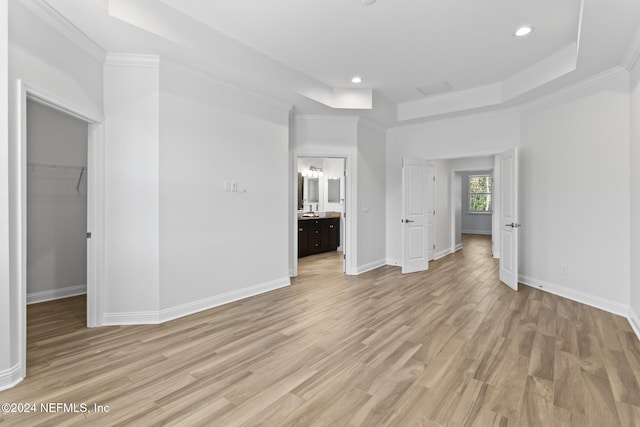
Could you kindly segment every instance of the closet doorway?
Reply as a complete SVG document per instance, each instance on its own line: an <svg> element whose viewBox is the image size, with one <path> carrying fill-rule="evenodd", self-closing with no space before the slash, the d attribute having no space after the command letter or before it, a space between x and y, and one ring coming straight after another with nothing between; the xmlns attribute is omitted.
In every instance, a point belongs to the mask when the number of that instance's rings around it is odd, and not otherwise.
<svg viewBox="0 0 640 427"><path fill-rule="evenodd" d="M15 328L15 338L22 377L27 375L27 304L86 292L86 326L93 327L103 325L103 305L102 286L105 269L103 244L105 215L104 208L104 123L100 114L67 102L23 80L18 80L18 133L15 138L17 158L11 177L17 185L17 195L14 231L16 238L12 251L16 255L17 273L17 293L20 302L16 307L20 321ZM60 151L74 151L67 144L65 133L61 131L59 151L55 144L38 147L32 136L49 142L55 131L47 123L57 123L52 127L61 127L70 132L66 125L61 125L54 117L76 120L78 134L82 133L84 154L74 153L76 157L64 157ZM71 240L72 233L75 241L70 257L56 249L52 250L47 245L60 240ZM74 220L63 226L52 225L53 219L70 215ZM83 212L71 214L71 205L84 206ZM84 251L82 242L74 237L83 237ZM77 270L72 272L71 263ZM41 239L34 243L33 238Z"/></svg>
<svg viewBox="0 0 640 427"><path fill-rule="evenodd" d="M87 274L87 174L88 122L30 100L27 103L27 215L27 304L31 304L86 294Z"/></svg>

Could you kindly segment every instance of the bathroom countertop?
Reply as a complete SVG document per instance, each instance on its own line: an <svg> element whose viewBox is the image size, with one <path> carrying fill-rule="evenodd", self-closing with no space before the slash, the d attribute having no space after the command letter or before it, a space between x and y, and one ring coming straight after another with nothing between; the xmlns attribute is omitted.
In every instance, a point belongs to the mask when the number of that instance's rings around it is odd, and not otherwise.
<svg viewBox="0 0 640 427"><path fill-rule="evenodd" d="M318 216L308 217L304 217L303 218L302 213L298 214L298 220L306 220L321 219L336 218L340 218L341 215L340 212L317 212L316 215Z"/></svg>

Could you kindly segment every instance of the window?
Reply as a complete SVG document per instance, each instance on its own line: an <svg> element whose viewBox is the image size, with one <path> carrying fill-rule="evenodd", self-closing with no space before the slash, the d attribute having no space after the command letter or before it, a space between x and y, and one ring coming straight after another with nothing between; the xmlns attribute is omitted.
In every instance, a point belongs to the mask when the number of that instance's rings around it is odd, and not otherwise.
<svg viewBox="0 0 640 427"><path fill-rule="evenodd" d="M469 213L491 213L492 209L492 199L491 194L492 188L491 175L473 175L469 177Z"/></svg>

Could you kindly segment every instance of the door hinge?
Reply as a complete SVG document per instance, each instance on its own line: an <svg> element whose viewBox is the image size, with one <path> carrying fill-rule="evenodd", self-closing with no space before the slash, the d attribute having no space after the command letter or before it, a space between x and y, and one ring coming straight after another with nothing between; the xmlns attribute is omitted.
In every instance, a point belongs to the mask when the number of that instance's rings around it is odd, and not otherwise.
<svg viewBox="0 0 640 427"><path fill-rule="evenodd" d="M88 239L92 237L92 236L91 232L86 232L86 238Z"/></svg>
<svg viewBox="0 0 640 427"><path fill-rule="evenodd" d="M436 177L434 175L433 179L434 183L436 181Z"/></svg>
<svg viewBox="0 0 640 427"><path fill-rule="evenodd" d="M433 248L435 251L435 244L433 244Z"/></svg>

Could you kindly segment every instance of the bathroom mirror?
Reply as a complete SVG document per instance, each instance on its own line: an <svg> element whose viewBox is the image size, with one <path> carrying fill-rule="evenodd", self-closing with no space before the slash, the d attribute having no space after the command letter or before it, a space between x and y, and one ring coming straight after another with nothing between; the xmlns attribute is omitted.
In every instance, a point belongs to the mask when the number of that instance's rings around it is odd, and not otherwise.
<svg viewBox="0 0 640 427"><path fill-rule="evenodd" d="M331 177L327 179L327 201L330 203L340 203L340 177Z"/></svg>
<svg viewBox="0 0 640 427"><path fill-rule="evenodd" d="M307 203L319 203L319 178L306 178L305 187L307 191L306 197Z"/></svg>
<svg viewBox="0 0 640 427"><path fill-rule="evenodd" d="M304 191L304 179L301 173L299 171L297 175L298 185L298 210L303 210L304 208L304 204L303 206L304 200L304 195L303 197Z"/></svg>

